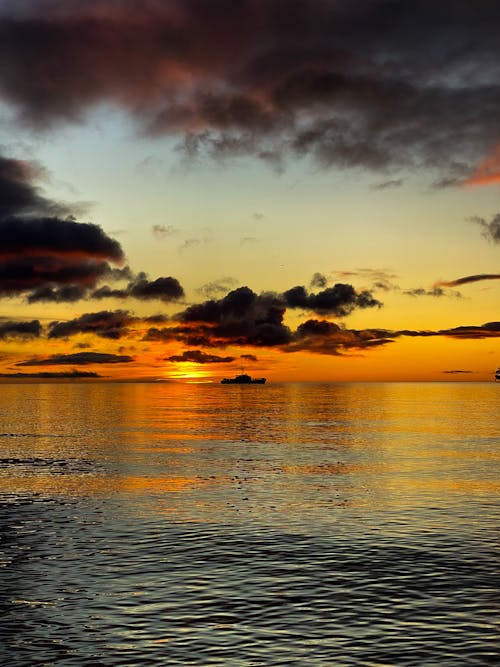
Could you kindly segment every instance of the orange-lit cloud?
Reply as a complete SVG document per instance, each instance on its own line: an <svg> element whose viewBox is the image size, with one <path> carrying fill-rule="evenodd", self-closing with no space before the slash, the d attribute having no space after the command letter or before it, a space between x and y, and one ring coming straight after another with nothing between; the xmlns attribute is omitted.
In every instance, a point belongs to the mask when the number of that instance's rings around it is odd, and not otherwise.
<svg viewBox="0 0 500 667"><path fill-rule="evenodd" d="M452 287L481 281L496 280L500 280L500 274L477 274L458 278L454 280L448 281L441 281L437 282L434 289L438 289L441 287Z"/></svg>
<svg viewBox="0 0 500 667"><path fill-rule="evenodd" d="M462 183L465 186L480 186L500 183L500 146L498 146L493 154L478 165L474 174Z"/></svg>

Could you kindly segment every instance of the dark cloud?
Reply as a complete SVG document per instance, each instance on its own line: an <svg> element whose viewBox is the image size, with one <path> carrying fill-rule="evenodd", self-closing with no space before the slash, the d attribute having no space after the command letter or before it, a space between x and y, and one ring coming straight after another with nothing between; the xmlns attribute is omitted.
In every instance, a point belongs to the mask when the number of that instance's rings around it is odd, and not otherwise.
<svg viewBox="0 0 500 667"><path fill-rule="evenodd" d="M127 355L118 355L109 353L87 352L64 354L53 355L45 358L34 358L15 364L18 366L32 366L55 365L84 365L93 364L128 363L133 361L133 358Z"/></svg>
<svg viewBox="0 0 500 667"><path fill-rule="evenodd" d="M177 319L186 324L196 324L199 332L205 337L209 337L214 345L241 344L260 346L272 346L284 344L290 340L290 329L282 323L287 304L278 295L271 293L256 294L249 287L240 287L230 292L220 300L209 300L203 303L190 306L182 312L177 315ZM187 334L192 335L196 332L192 331Z"/></svg>
<svg viewBox="0 0 500 667"><path fill-rule="evenodd" d="M469 374L473 372L474 371L468 370L464 370L456 369L458 370L451 369L453 370L446 370L442 371L444 375L445 374Z"/></svg>
<svg viewBox="0 0 500 667"><path fill-rule="evenodd" d="M434 168L448 181L489 154L499 141L498 112L500 104L498 26L500 22L500 7L497 2L460 0L406 2L375 0L350 3L336 2L234 0L230 3L204 0L165 1L65 0L4 2L0 11L0 96L11 105L22 121L40 127L81 120L89 109L106 102L125 108L150 131L183 135L185 152L192 155L204 151L217 157L251 154L281 167L285 158L309 154L320 164L386 170L417 165Z"/></svg>
<svg viewBox="0 0 500 667"><path fill-rule="evenodd" d="M482 232L483 237L489 241L495 243L500 243L500 213L493 216L489 222L482 218L477 216L470 219L473 223L480 225Z"/></svg>
<svg viewBox="0 0 500 667"><path fill-rule="evenodd" d="M34 163L8 158L0 155L0 219L13 215L35 215L56 216L61 215L66 216L72 212L65 204L51 201L44 197L40 189L33 184L43 171L41 167Z"/></svg>
<svg viewBox="0 0 500 667"><path fill-rule="evenodd" d="M30 321L0 321L0 340L3 340L11 338L22 338L20 339L36 338L40 337L42 333L42 328L40 323L37 319Z"/></svg>
<svg viewBox="0 0 500 667"><path fill-rule="evenodd" d="M59 288L55 288L48 286L44 286L40 287L28 294L26 298L29 303L45 302L64 303L73 303L85 298L87 297L88 292L87 288L76 285L70 285L68 286Z"/></svg>
<svg viewBox="0 0 500 667"><path fill-rule="evenodd" d="M500 322L491 322L478 326L461 326L449 329L441 330L436 334L454 338L473 339L496 338L500 337Z"/></svg>
<svg viewBox="0 0 500 667"><path fill-rule="evenodd" d="M377 306L382 307L381 303L373 297L371 293L367 291L357 292L352 285L340 283L338 283L333 286L325 289L315 294L307 292L304 286L297 286L283 293L283 297L288 308L299 308L313 311L319 314L330 314L341 317L348 316L355 308L368 308Z"/></svg>
<svg viewBox="0 0 500 667"><path fill-rule="evenodd" d="M208 354L200 350L187 350L182 353L182 355L174 355L165 359L166 361L177 362L191 362L201 364L207 364L226 363L234 361L235 358L231 356L222 357L217 355Z"/></svg>
<svg viewBox="0 0 500 667"><path fill-rule="evenodd" d="M131 324L136 321L127 311L118 310L116 311L102 311L94 313L88 313L74 319L60 322L58 321L51 322L48 327L48 338L66 338L79 333L92 334L109 339L119 339L126 335Z"/></svg>
<svg viewBox="0 0 500 667"><path fill-rule="evenodd" d="M102 377L98 373L90 371L83 371L73 370L66 372L54 372L48 371L44 372L28 373L19 372L13 373L0 373L0 378L25 379L69 379L92 378L98 378Z"/></svg>
<svg viewBox="0 0 500 667"><path fill-rule="evenodd" d="M177 279L170 277L161 277L151 281L142 275L128 285L127 291L131 297L142 300L158 299L167 302L174 301L179 299L184 296L184 291Z"/></svg>
<svg viewBox="0 0 500 667"><path fill-rule="evenodd" d="M21 255L25 257L39 256L69 258L75 256L79 259L86 259L93 260L98 259L120 262L125 258L119 243L105 234L99 226L91 223L80 223L70 219L64 220L55 217L37 218L28 218L8 217L0 220L0 232L2 240L0 255L4 260Z"/></svg>
<svg viewBox="0 0 500 667"><path fill-rule="evenodd" d="M91 223L81 223L72 218L61 218L62 206L45 198L34 184L41 170L28 163L0 157L0 294L11 296L33 290L31 301L46 300L49 293L53 300L76 300L75 290L95 285L101 278L113 271L109 263L121 263L125 257L118 242L106 235L100 227ZM62 289L75 288L63 294Z"/></svg>
<svg viewBox="0 0 500 667"><path fill-rule="evenodd" d="M90 300L101 300L106 298L123 299L132 298L143 301L150 300L160 300L164 302L176 301L184 296L184 291L177 279L170 277L161 277L150 281L144 273L140 273L124 287L112 287L105 285L93 290L80 286L74 285L58 288L46 286L37 289L27 295L27 299L29 303L40 302L75 302L83 299ZM105 277L110 272L105 272Z"/></svg>
<svg viewBox="0 0 500 667"><path fill-rule="evenodd" d="M441 286L449 287L458 286L465 284L477 282L481 281L496 280L500 279L500 274L477 274L475 275L467 276L459 278L454 280L448 281L439 281L437 284L437 289Z"/></svg>
<svg viewBox="0 0 500 667"><path fill-rule="evenodd" d="M241 357L240 358L247 361L257 362L258 360L258 359L255 355L251 354L243 354L239 356Z"/></svg>
<svg viewBox="0 0 500 667"><path fill-rule="evenodd" d="M317 320L311 319L299 325L293 337L291 344L282 349L286 352L308 351L316 354L335 355L341 355L350 350L362 350L384 345L393 342L394 333L389 331L376 329L358 330L353 330L325 320Z"/></svg>

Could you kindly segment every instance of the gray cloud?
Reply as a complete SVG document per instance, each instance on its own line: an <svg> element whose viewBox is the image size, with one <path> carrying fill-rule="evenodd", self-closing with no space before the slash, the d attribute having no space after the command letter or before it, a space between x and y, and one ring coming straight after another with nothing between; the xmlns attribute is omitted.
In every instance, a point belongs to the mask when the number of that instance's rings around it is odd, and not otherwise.
<svg viewBox="0 0 500 667"><path fill-rule="evenodd" d="M498 39L500 8L497 2L458 0L406 2L375 0L350 3L297 0L292 3L235 0L231 3L190 0L183 2L88 0L15 1L5 1L0 9L0 95L22 122L41 128L82 121L89 110L103 103L120 106L141 122L145 131L181 136L185 153L192 156L204 152L218 158L250 154L281 168L286 160L307 155L323 166L363 168L387 173L402 168L423 167L435 170L442 183L466 174L499 143L498 118L500 102L500 47Z"/></svg>

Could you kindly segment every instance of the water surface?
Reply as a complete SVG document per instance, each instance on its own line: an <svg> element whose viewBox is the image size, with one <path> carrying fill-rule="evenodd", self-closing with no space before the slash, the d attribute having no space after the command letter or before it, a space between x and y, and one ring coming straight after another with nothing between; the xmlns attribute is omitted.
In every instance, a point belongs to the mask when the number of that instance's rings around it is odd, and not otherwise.
<svg viewBox="0 0 500 667"><path fill-rule="evenodd" d="M295 664L317 666L490 665L499 664L498 620L499 387L493 383L379 384L159 385L95 384L3 385L0 400L0 596L1 664L16 666L57 665L214 665L243 666Z"/></svg>

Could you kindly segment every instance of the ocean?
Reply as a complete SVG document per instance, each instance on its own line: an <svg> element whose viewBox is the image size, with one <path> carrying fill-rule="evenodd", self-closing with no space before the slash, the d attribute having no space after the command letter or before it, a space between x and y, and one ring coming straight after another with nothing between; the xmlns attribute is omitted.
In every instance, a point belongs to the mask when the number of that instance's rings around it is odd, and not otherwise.
<svg viewBox="0 0 500 667"><path fill-rule="evenodd" d="M9 667L224 665L230 667L289 665L319 667L500 665L499 612L500 386L493 383L457 383L315 383L262 385L81 383L1 385L0 402L0 664Z"/></svg>

